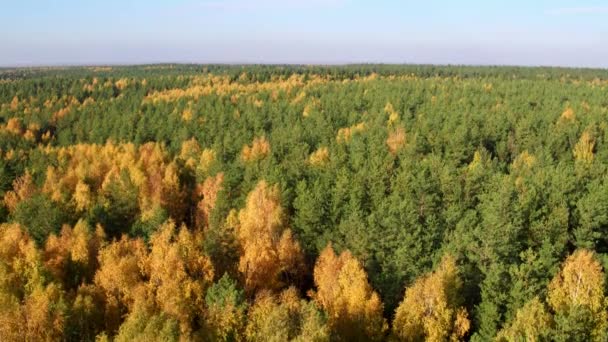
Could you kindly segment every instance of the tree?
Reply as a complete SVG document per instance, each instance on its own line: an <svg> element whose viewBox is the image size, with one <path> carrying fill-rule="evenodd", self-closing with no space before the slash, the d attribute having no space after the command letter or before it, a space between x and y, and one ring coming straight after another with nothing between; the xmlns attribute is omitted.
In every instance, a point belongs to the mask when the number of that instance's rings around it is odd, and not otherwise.
<svg viewBox="0 0 608 342"><path fill-rule="evenodd" d="M553 279L549 285L548 301L555 313L555 340L575 340L582 341L586 340L603 341L608 337L608 320L607 303L604 291L605 276L600 265L592 251L582 249L576 251L565 260L560 271Z"/></svg>
<svg viewBox="0 0 608 342"><path fill-rule="evenodd" d="M263 291L259 293L253 305L249 311L248 318L248 323L245 332L245 337L247 341L302 341L312 341L316 342L329 341L329 336L327 327L324 318L312 303L300 299L295 288L291 287L281 293L278 297L267 291Z"/></svg>
<svg viewBox="0 0 608 342"><path fill-rule="evenodd" d="M462 302L461 290L462 284L454 258L448 255L444 257L437 270L420 278L410 287L406 289L404 301L397 308L393 325L393 333L399 340L408 341L454 341L464 339L470 328L470 323L466 309L461 306Z"/></svg>
<svg viewBox="0 0 608 342"><path fill-rule="evenodd" d="M94 274L98 267L97 260L97 255L100 248L104 245L105 234L99 226L94 233L84 220L79 220L73 229L66 225L62 228L60 236L52 235L46 240L44 252L45 265L54 276L57 281L61 282L67 289L74 289L83 282L91 282Z"/></svg>
<svg viewBox="0 0 608 342"><path fill-rule="evenodd" d="M137 298L150 296L146 288L146 281L149 268L148 261L148 252L142 239L130 239L124 236L121 239L110 244L101 249L98 256L99 264L99 268L95 275L94 283L102 289L110 306L114 305L119 312L132 307Z"/></svg>
<svg viewBox="0 0 608 342"><path fill-rule="evenodd" d="M314 268L314 280L317 290L312 295L313 299L328 313L328 322L333 340L342 341L382 340L388 325L382 316L383 306L378 294L369 285L366 273L360 263L347 251L343 252L337 257L330 243L321 253Z"/></svg>
<svg viewBox="0 0 608 342"><path fill-rule="evenodd" d="M138 303L128 315L120 327L113 341L122 342L135 341L139 342L156 341L180 341L179 323L168 315L164 313L159 313L154 310L154 306L146 303Z"/></svg>
<svg viewBox="0 0 608 342"><path fill-rule="evenodd" d="M213 280L213 267L209 258L204 253L201 232L190 232L184 225L178 230L172 221L166 221L150 239L151 249L148 259L149 275L148 289L155 294L156 302L160 310L179 322L181 335L190 336L194 332L192 326L194 321L202 317L204 308L204 293Z"/></svg>
<svg viewBox="0 0 608 342"><path fill-rule="evenodd" d="M81 284L76 291L75 297L71 303L69 319L67 323L66 334L70 339L78 339L87 341L94 340L96 336L106 328L105 319L105 298L102 289L92 284Z"/></svg>
<svg viewBox="0 0 608 342"><path fill-rule="evenodd" d="M587 163L591 163L594 158L594 153L595 139L589 130L585 130L582 134L578 142L575 146L573 152L574 158L575 156L576 161Z"/></svg>
<svg viewBox="0 0 608 342"><path fill-rule="evenodd" d="M206 339L216 341L234 341L238 340L243 332L245 324L245 312L247 308L244 291L238 288L236 282L225 273L221 278L208 289L205 296L206 311L205 313L203 333Z"/></svg>
<svg viewBox="0 0 608 342"><path fill-rule="evenodd" d="M215 207L216 201L219 193L222 189L224 178L224 173L219 173L213 177L207 177L203 183L197 186L196 193L200 199L197 204L195 214L195 226L202 229L209 227L209 221L212 211Z"/></svg>
<svg viewBox="0 0 608 342"><path fill-rule="evenodd" d="M241 153L241 157L242 161L247 162L254 162L266 158L270 153L270 144L265 137L258 137L253 140L251 146L244 146Z"/></svg>
<svg viewBox="0 0 608 342"><path fill-rule="evenodd" d="M284 221L284 214L280 202L280 194L278 186L270 186L264 181L260 181L256 187L247 197L246 206L239 213L239 225L237 231L237 237L241 246L242 252L239 263L239 270L245 278L245 288L248 293L252 293L260 289L278 289L299 275L303 264L303 256L299 244L293 237L290 229L286 228Z"/></svg>
<svg viewBox="0 0 608 342"><path fill-rule="evenodd" d="M516 312L516 315L512 322L503 328L498 334L496 339L499 341L506 341L510 342L525 341L533 342L544 341L549 341L550 339L553 322L552 316L547 311L544 304L540 301L538 297L535 297Z"/></svg>
<svg viewBox="0 0 608 342"><path fill-rule="evenodd" d="M67 306L64 299L64 293L56 283L49 282L49 277L43 264L42 255L29 235L23 231L18 224L5 225L0 225L0 323L0 340L12 341L21 340L58 340L62 338L64 332L67 313Z"/></svg>
<svg viewBox="0 0 608 342"><path fill-rule="evenodd" d="M102 188L102 196L103 194L102 206L93 209L93 215L103 226L110 237L118 237L122 233L127 232L140 214L140 209L138 203L138 190L136 185L132 180L127 170L116 170L109 172L103 183Z"/></svg>
<svg viewBox="0 0 608 342"><path fill-rule="evenodd" d="M40 245L43 245L49 235L54 234L58 234L62 225L66 219L65 212L49 199L46 195L39 194L21 202L17 205L13 214L13 219L27 229L32 238Z"/></svg>

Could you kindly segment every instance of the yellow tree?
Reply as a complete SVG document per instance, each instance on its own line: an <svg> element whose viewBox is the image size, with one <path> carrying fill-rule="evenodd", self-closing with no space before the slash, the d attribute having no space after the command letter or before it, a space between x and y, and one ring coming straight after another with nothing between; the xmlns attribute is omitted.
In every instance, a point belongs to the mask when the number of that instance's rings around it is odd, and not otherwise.
<svg viewBox="0 0 608 342"><path fill-rule="evenodd" d="M94 283L103 290L108 302L108 309L116 308L116 310L107 313L114 319L117 310L119 311L132 307L134 302L140 297L148 297L149 295L146 290L146 282L149 271L147 249L142 239L130 239L124 236L121 239L110 244L101 249L98 256L99 268L95 275Z"/></svg>
<svg viewBox="0 0 608 342"><path fill-rule="evenodd" d="M270 144L265 137L258 137L253 140L251 146L244 146L241 153L241 160L245 162L252 162L260 160L266 158L270 153Z"/></svg>
<svg viewBox="0 0 608 342"><path fill-rule="evenodd" d="M393 334L397 339L407 341L420 341L424 340L433 341L462 340L470 328L470 322L465 308L460 306L462 297L460 292L462 285L454 258L450 256L445 256L437 270L421 277L410 287L406 289L404 301L397 308L393 325Z"/></svg>
<svg viewBox="0 0 608 342"><path fill-rule="evenodd" d="M404 127L397 127L395 128L390 128L386 142L390 152L394 155L403 147L406 141L406 135Z"/></svg>
<svg viewBox="0 0 608 342"><path fill-rule="evenodd" d="M21 341L62 340L66 317L66 308L63 291L54 283L49 283L45 277L45 271L41 254L37 249L33 240L17 224L5 225L0 225L0 341Z"/></svg>
<svg viewBox="0 0 608 342"><path fill-rule="evenodd" d="M44 253L45 266L54 275L56 279L64 284L64 286L78 286L83 281L91 281L94 274L97 269L97 254L104 243L105 235L102 228L98 226L95 232L91 232L87 223L83 220L79 220L73 229L67 225L63 227L60 236L50 235L45 244Z"/></svg>
<svg viewBox="0 0 608 342"><path fill-rule="evenodd" d="M582 134L578 142L575 146L573 152L574 157L578 161L589 163L593 161L594 157L594 153L595 139L589 130L585 130Z"/></svg>
<svg viewBox="0 0 608 342"><path fill-rule="evenodd" d="M149 257L149 268L150 274L149 287L151 292L155 294L156 302L161 310L179 322L181 333L188 337L193 332L191 324L195 318L202 317L204 306L204 293L213 280L213 269L210 259L204 254L201 232L191 232L184 226L178 231L172 221L168 221L160 227L158 231L151 237L151 249Z"/></svg>
<svg viewBox="0 0 608 342"><path fill-rule="evenodd" d="M518 310L515 317L511 323L498 333L497 341L506 341L511 342L526 341L533 342L549 340L553 320L551 316L547 311L544 304L536 297Z"/></svg>
<svg viewBox="0 0 608 342"><path fill-rule="evenodd" d="M321 147L312 153L311 153L308 159L309 164L313 166L323 166L330 162L330 156L329 151L327 147Z"/></svg>
<svg viewBox="0 0 608 342"><path fill-rule="evenodd" d="M215 176L207 177L203 183L197 186L196 194L199 199L198 201L195 213L195 224L197 228L208 228L209 220L212 210L214 209L218 194L222 190L222 186L224 178L224 173L219 173Z"/></svg>
<svg viewBox="0 0 608 342"><path fill-rule="evenodd" d="M317 290L312 296L315 300L328 314L328 322L333 339L340 341L353 341L382 340L388 325L383 317L383 305L378 295L371 287L368 282L367 275L361 264L350 252L346 251L337 256L330 243L321 253L314 268L314 280Z"/></svg>
<svg viewBox="0 0 608 342"><path fill-rule="evenodd" d="M13 190L6 192L4 198L4 202L10 213L12 213L20 202L27 199L31 197L35 194L37 190L30 173L26 171L26 172L23 176L16 178L13 182Z"/></svg>
<svg viewBox="0 0 608 342"><path fill-rule="evenodd" d="M137 302L133 308L126 317L124 321L120 326L116 335L112 340L118 342L125 342L172 341L188 341L194 339L184 336L180 336L179 324L175 319L164 313L158 313L156 306L150 301L146 300L142 300ZM110 341L106 334L101 338L97 337L96 341Z"/></svg>
<svg viewBox="0 0 608 342"><path fill-rule="evenodd" d="M606 298L604 292L605 277L600 264L593 252L585 249L575 251L563 264L561 271L555 276L549 285L548 294L548 301L555 313L556 327L556 334L568 337L574 335L579 336L583 333L588 334L590 339L603 342L607 337L608 319Z"/></svg>
<svg viewBox="0 0 608 342"><path fill-rule="evenodd" d="M237 236L242 250L239 262L239 271L243 274L245 281L245 288L248 293L252 293L259 289L277 289L285 285L286 280L298 276L303 264L303 255L299 244L293 237L291 231L285 226L282 208L280 202L280 192L277 185L269 186L265 181L261 181L252 192L248 195L245 208L239 212L239 223L237 229Z"/></svg>
<svg viewBox="0 0 608 342"><path fill-rule="evenodd" d="M245 337L247 341L274 341L278 342L285 341L307 341L314 342L329 341L329 335L327 327L319 311L315 308L314 304L300 299L295 288L291 287L277 296L267 291L261 291L257 297L254 304L249 311L247 326L245 332Z"/></svg>

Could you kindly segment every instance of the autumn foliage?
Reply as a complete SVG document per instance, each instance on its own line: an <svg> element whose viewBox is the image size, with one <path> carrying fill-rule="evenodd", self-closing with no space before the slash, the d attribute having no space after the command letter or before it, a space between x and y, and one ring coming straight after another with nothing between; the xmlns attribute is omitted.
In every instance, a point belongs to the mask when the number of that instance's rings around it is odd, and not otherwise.
<svg viewBox="0 0 608 342"><path fill-rule="evenodd" d="M280 193L277 185L268 185L265 181L261 181L252 192L248 195L245 208L240 211L238 217L239 221L237 236L241 246L241 255L238 268L244 277L245 289L250 293L263 289L273 290L282 288L288 281L296 279L300 275L303 265L303 256L299 244L294 238L290 229L285 226L285 219L283 209L280 202Z"/></svg>
<svg viewBox="0 0 608 342"><path fill-rule="evenodd" d="M396 65L300 66L170 65L119 67L0 68L0 341L563 341L608 341L608 305L605 267L608 263L608 128L608 70L590 69Z"/></svg>
<svg viewBox="0 0 608 342"><path fill-rule="evenodd" d="M393 326L393 333L399 340L408 341L426 340L431 341L453 341L462 340L470 329L470 323L466 309L462 306L461 293L462 284L455 261L451 256L445 256L437 270L418 279L412 286L407 288L405 292L405 298L396 311Z"/></svg>
<svg viewBox="0 0 608 342"><path fill-rule="evenodd" d="M382 340L388 325L382 315L383 306L378 295L370 286L366 274L358 260L348 251L343 252L339 255L335 254L332 246L328 245L319 256L314 269L314 279L317 290L311 295L314 299L328 314L328 323L335 339L340 341L367 340Z"/></svg>

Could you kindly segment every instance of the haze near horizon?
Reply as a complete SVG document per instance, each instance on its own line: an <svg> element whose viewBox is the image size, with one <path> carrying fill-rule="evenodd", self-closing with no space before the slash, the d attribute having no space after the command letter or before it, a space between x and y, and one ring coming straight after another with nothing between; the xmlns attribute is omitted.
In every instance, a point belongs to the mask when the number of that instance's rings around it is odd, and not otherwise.
<svg viewBox="0 0 608 342"><path fill-rule="evenodd" d="M117 0L86 2L71 0L36 1L26 0L5 4L0 19L0 67L18 66L169 63L278 63L293 64L397 63L595 67L608 68L608 5L601 1L501 1L491 2L470 0L455 2L439 0L423 1L295 0L185 0L169 1Z"/></svg>

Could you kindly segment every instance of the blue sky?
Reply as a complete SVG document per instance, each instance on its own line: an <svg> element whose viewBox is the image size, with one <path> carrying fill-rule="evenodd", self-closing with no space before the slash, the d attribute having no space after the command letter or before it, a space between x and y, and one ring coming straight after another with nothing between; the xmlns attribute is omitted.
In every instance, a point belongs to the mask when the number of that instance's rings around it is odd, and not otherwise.
<svg viewBox="0 0 608 342"><path fill-rule="evenodd" d="M608 67L608 1L518 0L502 1L392 0L147 0L21 0L3 2L0 13L0 66L31 65L104 64L123 64L169 62L276 63L344 63L367 62L400 63L541 65Z"/></svg>

